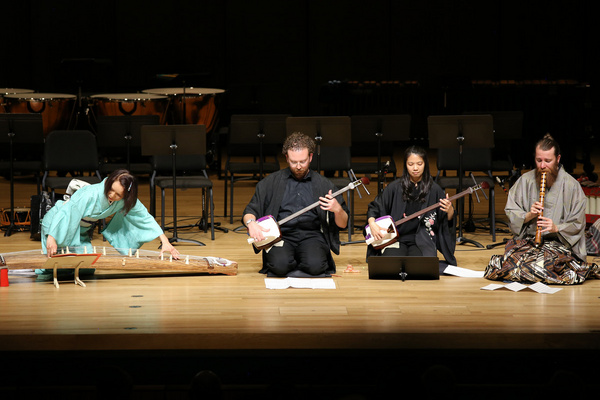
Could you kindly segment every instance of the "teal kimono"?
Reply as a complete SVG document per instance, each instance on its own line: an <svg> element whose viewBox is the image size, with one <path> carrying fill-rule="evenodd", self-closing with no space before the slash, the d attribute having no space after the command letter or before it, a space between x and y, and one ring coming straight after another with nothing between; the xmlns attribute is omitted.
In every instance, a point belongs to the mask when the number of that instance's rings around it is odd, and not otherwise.
<svg viewBox="0 0 600 400"><path fill-rule="evenodd" d="M42 251L46 253L46 241L48 235L54 236L59 249L68 246L75 252L83 253L85 246L90 254L93 250L90 238L90 234L95 222L113 216L102 232L105 239L117 250L123 254L128 254L130 247L133 251L139 248L145 243L153 240L164 232L143 204L138 199L134 206L126 215L122 212L124 201L120 200L110 204L104 193L105 181L100 183L85 186L76 191L68 201L57 201L56 205L50 209L41 222L41 233Z"/></svg>

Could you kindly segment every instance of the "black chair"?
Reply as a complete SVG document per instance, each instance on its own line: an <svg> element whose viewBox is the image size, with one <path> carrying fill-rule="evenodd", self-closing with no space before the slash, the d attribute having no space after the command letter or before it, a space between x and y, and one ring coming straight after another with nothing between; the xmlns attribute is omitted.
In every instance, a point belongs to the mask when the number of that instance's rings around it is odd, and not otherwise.
<svg viewBox="0 0 600 400"><path fill-rule="evenodd" d="M383 189L383 182L388 172L396 179L397 169L394 159L394 146L400 142L410 142L411 115L405 114L401 115L356 115L351 117L352 157L352 170L357 174L376 174L378 178L378 193ZM357 161L358 158L367 160L363 161Z"/></svg>
<svg viewBox="0 0 600 400"><path fill-rule="evenodd" d="M91 132L87 130L57 130L49 133L46 138L44 149L44 173L42 179L42 187L51 193L52 201L55 202L55 189L66 189L70 181L75 178L85 181L92 184L101 182L101 175L99 170L97 144L95 135ZM56 171L57 175L50 175L50 171ZM84 173L90 173L86 177ZM65 176L70 173L71 177Z"/></svg>
<svg viewBox="0 0 600 400"><path fill-rule="evenodd" d="M41 114L6 114L0 113L0 171L3 173L10 173L11 166L15 174L24 175L31 175L35 177L38 182L38 194L40 190L41 176L43 168L42 160L44 144L43 119Z"/></svg>
<svg viewBox="0 0 600 400"><path fill-rule="evenodd" d="M142 156L141 151L141 127L147 125L159 125L160 119L159 115L132 115L128 116L101 116L97 117L96 130L97 143L101 162L99 168L102 175L105 176L115 170L124 168L128 170L133 174L151 175L152 171L152 166L148 156Z"/></svg>
<svg viewBox="0 0 600 400"><path fill-rule="evenodd" d="M37 191L39 195L41 182L42 160L44 137L42 116L38 114L0 114L0 173L10 179L10 224L4 236L10 236L11 232L15 228L14 181L16 175L31 175L35 177L37 185Z"/></svg>
<svg viewBox="0 0 600 400"><path fill-rule="evenodd" d="M206 131L204 125L173 125L169 126L142 126L142 142L159 143L159 138L152 139L160 135L164 138L169 135L169 131L175 131L188 136L181 136L182 141L177 144L183 154L167 155L160 149L151 157L151 161L153 169L150 180L151 199L150 208L152 215L156 215L156 188L161 188L161 227L165 231L165 193L167 189L173 190L182 189L202 189L201 202L202 214L198 225L205 233L210 225L211 240L215 240L214 231L215 227L214 214L213 183L209 178L206 170L207 166L206 157ZM173 211L173 236L169 241L174 242L189 242L203 245L203 243L194 240L182 239L178 237L177 226L177 210L176 198L174 194ZM144 148L153 146L143 143ZM148 150L143 150L144 154L148 154Z"/></svg>
<svg viewBox="0 0 600 400"><path fill-rule="evenodd" d="M215 240L214 204L213 195L213 182L210 180L206 171L206 159L205 155L181 155L177 157L176 168L178 174L175 180L177 189L202 189L201 202L202 215L198 227L206 233L210 225L211 239ZM172 157L164 155L158 155L151 158L153 169L150 184L154 192L157 186L161 191L161 227L165 231L165 189L173 190L173 178L169 175L172 170ZM151 200L152 206L150 207L155 207L155 194Z"/></svg>
<svg viewBox="0 0 600 400"><path fill-rule="evenodd" d="M229 127L229 135L227 147L227 158L225 166L224 203L224 216L227 217L227 207L228 185L230 191L229 195L230 223L233 223L234 213L233 209L234 193L234 183L245 180L261 180L265 175L280 170L280 164L278 155L285 137L287 114L271 114L269 115L232 115Z"/></svg>
<svg viewBox="0 0 600 400"><path fill-rule="evenodd" d="M490 224L490 230L492 237L492 241L495 241L496 233L495 206L495 183L491 173L492 158L491 153L491 149L485 148L463 148L462 169L465 173L462 180L462 191L476 184L480 185L485 182L489 187L489 205L488 209ZM448 148L439 148L437 151L437 174L435 180L443 189L459 189L459 176L446 176L447 171L459 171L459 156L456 149ZM477 247L484 247L476 242L462 239L462 226L459 226L459 237L463 240L477 245ZM477 175L473 175L475 182L468 172L486 172L485 176ZM463 207L459 207L459 212L462 212ZM464 199L458 199L458 201L463 203ZM462 222L462 214L458 220Z"/></svg>

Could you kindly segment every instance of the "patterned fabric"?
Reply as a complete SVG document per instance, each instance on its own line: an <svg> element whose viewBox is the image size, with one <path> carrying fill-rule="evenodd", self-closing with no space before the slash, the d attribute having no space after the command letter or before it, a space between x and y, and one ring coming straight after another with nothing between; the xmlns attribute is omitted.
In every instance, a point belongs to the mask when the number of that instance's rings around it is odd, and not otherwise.
<svg viewBox="0 0 600 400"><path fill-rule="evenodd" d="M506 245L504 255L493 255L484 273L485 278L492 280L505 280L526 283L535 283L571 285L583 283L586 279L595 278L600 279L600 269L597 264L592 264L580 261L572 255L571 251L559 242L551 241L544 242L540 247L536 247L532 240L524 239L511 239Z"/></svg>
<svg viewBox="0 0 600 400"><path fill-rule="evenodd" d="M594 222L594 223L588 230L586 233L586 247L588 255L600 255L600 218Z"/></svg>

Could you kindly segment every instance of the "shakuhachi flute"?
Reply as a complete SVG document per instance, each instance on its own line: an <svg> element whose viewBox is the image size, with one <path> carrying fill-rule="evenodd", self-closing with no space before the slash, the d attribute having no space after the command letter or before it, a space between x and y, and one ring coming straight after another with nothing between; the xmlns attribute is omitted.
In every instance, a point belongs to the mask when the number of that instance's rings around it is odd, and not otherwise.
<svg viewBox="0 0 600 400"><path fill-rule="evenodd" d="M540 191L540 196L539 203L540 201L542 207L544 207L545 196L546 184L546 172L542 172L541 174ZM536 230L535 243L536 247L542 244L542 227L538 225ZM538 217L543 216L543 210L542 210Z"/></svg>

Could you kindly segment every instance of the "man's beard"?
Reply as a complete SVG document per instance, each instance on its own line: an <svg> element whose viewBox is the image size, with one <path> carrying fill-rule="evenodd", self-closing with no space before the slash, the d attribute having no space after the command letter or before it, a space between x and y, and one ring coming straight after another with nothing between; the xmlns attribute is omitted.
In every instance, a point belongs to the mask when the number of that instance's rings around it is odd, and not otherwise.
<svg viewBox="0 0 600 400"><path fill-rule="evenodd" d="M303 180L306 176L308 172L308 168L299 170L295 169L291 169L292 174L296 180Z"/></svg>
<svg viewBox="0 0 600 400"><path fill-rule="evenodd" d="M556 181L558 173L558 165L553 168L546 171L546 189L550 189ZM542 171L538 168L536 168L536 181L539 188L541 185L541 177Z"/></svg>

